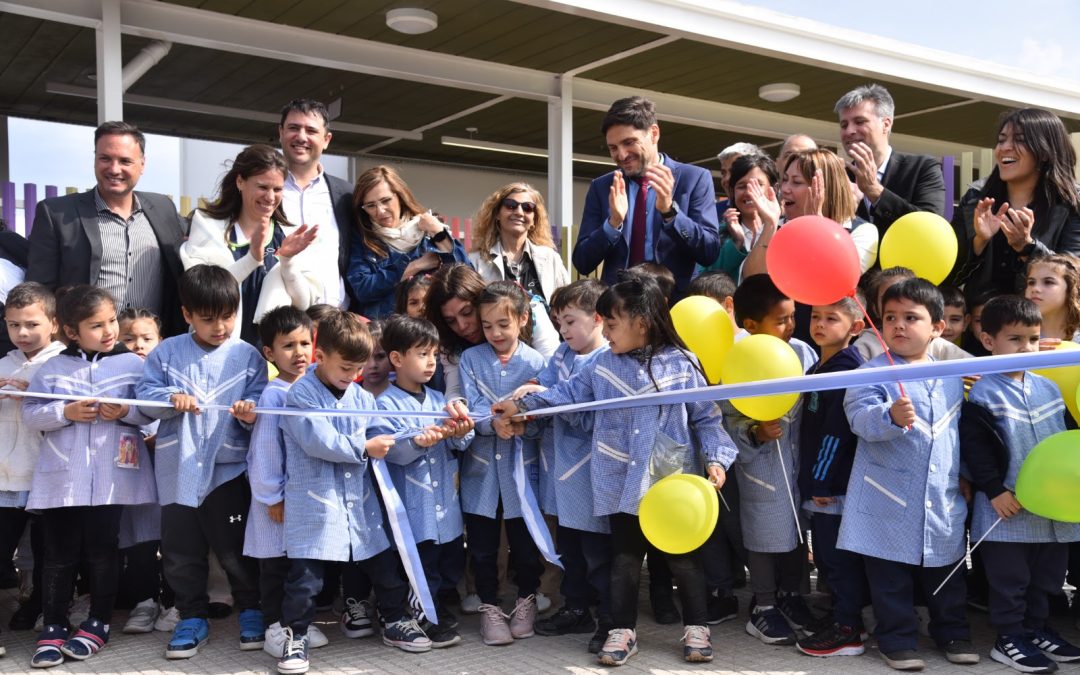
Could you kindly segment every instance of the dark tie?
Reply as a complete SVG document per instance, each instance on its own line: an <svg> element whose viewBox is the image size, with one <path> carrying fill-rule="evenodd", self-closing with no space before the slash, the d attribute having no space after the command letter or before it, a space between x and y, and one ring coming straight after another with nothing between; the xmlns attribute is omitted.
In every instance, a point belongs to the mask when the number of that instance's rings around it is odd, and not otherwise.
<svg viewBox="0 0 1080 675"><path fill-rule="evenodd" d="M639 187L633 211L630 247L629 266L633 266L645 262L646 246L647 195L648 181L643 178L639 181Z"/></svg>

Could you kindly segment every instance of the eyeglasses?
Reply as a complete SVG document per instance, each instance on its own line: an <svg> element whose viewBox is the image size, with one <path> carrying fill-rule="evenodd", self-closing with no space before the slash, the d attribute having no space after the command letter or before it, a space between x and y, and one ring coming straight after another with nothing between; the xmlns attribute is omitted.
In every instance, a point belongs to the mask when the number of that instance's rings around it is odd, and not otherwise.
<svg viewBox="0 0 1080 675"><path fill-rule="evenodd" d="M361 204L361 208L368 212L373 212L381 208L389 209L394 199L393 195L374 201Z"/></svg>
<svg viewBox="0 0 1080 675"><path fill-rule="evenodd" d="M533 202L519 202L511 198L504 198L501 202L501 206L506 209L512 211L516 210L519 206L525 214L531 214L535 212L537 208L537 204Z"/></svg>

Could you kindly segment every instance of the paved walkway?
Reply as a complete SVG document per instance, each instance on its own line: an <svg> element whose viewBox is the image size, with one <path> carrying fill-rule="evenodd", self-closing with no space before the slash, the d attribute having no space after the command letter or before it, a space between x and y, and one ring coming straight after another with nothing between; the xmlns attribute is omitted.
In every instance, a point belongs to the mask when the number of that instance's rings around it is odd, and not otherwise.
<svg viewBox="0 0 1080 675"><path fill-rule="evenodd" d="M597 665L593 656L586 652L587 635L530 638L505 647L487 647L480 642L477 616L461 616L462 644L414 656L382 645L376 637L349 641L338 630L331 614L319 616L319 621L331 644L312 652L312 673L341 674L370 673L515 673L567 673L576 674L612 672ZM767 647L744 632L748 592L740 591L740 619L713 627L713 643L717 653L713 663L699 666L682 662L679 642L681 627L656 625L648 614L648 602L643 598L643 615L639 630L639 651L618 673L677 673L702 672L747 675L770 673L890 673L871 643L864 656L813 659L797 652L793 647ZM162 657L168 636L162 633L132 636L116 633L105 650L86 662L69 662L50 670L55 673L238 674L275 672L275 659L261 651L242 652L237 649L238 631L234 618L211 621L210 641L193 660L168 661ZM992 636L984 614L971 614L977 647L984 657L978 666L955 667L933 650L928 640L922 645L929 672L978 674L1015 672L987 658ZM5 629L0 641L7 649L7 656L0 659L1 673L27 673L36 634L26 631L12 632ZM16 600L12 591L0 592L0 620L5 627ZM1080 634L1070 620L1062 618L1055 624L1069 640L1080 641ZM1064 665L1060 673L1080 673L1080 665ZM126 614L118 612L114 626L121 627Z"/></svg>

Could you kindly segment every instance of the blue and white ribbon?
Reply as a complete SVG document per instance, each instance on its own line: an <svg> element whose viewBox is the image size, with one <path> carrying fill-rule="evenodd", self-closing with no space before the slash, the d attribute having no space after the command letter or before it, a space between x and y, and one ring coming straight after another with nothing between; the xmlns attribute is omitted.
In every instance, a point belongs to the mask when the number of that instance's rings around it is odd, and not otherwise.
<svg viewBox="0 0 1080 675"><path fill-rule="evenodd" d="M524 520L528 530L534 542L545 559L552 564L564 569L551 537L549 528L544 520L533 490L526 477L525 472L523 453L523 442L520 436L514 436L513 443L514 467L513 472L516 489Z"/></svg>

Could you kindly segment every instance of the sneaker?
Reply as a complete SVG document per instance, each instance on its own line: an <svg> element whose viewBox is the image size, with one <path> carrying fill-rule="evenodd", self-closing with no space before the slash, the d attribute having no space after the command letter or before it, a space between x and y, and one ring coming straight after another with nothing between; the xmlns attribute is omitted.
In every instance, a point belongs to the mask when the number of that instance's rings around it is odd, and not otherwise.
<svg viewBox="0 0 1080 675"><path fill-rule="evenodd" d="M507 616L497 605L483 604L478 608L481 615L480 633L484 644L492 646L511 644L514 639L507 621Z"/></svg>
<svg viewBox="0 0 1080 675"><path fill-rule="evenodd" d="M525 598L519 598L516 603L515 607L510 614L510 622L509 626L512 637L516 639L523 639L531 637L535 634L534 625L538 611L538 607L535 595L531 595Z"/></svg>
<svg viewBox="0 0 1080 675"><path fill-rule="evenodd" d="M889 653L881 652L882 659L892 668L896 670L909 671L922 671L925 667L925 661L918 656L918 652L914 650L900 650Z"/></svg>
<svg viewBox="0 0 1080 675"><path fill-rule="evenodd" d="M36 618L33 627L33 631L40 633L44 628L44 618L43 613L39 613ZM70 621L69 624L70 627Z"/></svg>
<svg viewBox="0 0 1080 675"><path fill-rule="evenodd" d="M738 614L738 599L733 595L728 595L710 594L707 600L707 624L714 625L722 623L736 618Z"/></svg>
<svg viewBox="0 0 1080 675"><path fill-rule="evenodd" d="M174 631L180 620L179 610L175 607L163 608L154 623L154 630L161 632L170 632Z"/></svg>
<svg viewBox="0 0 1080 675"><path fill-rule="evenodd" d="M1011 635L999 636L990 652L991 659L1009 666L1019 672L1032 673L1051 673L1058 670L1058 666L1036 647L1031 638L1031 634L1025 635Z"/></svg>
<svg viewBox="0 0 1080 675"><path fill-rule="evenodd" d="M309 670L308 647L308 639L307 635L296 637L290 628L283 628L282 630L285 640L284 646L277 665L277 671L284 675L291 675L305 673Z"/></svg>
<svg viewBox="0 0 1080 675"><path fill-rule="evenodd" d="M317 625L313 624L308 626L307 636L309 649L315 649L323 647L329 644L329 640L325 633L319 629Z"/></svg>
<svg viewBox="0 0 1080 675"><path fill-rule="evenodd" d="M432 647L432 642L424 633L414 619L408 618L384 625L382 640L385 645L397 647L405 652L420 653L430 651Z"/></svg>
<svg viewBox="0 0 1080 675"><path fill-rule="evenodd" d="M791 593L778 595L776 607L794 630L801 630L812 635L808 629L818 621L810 610L801 594Z"/></svg>
<svg viewBox="0 0 1080 675"><path fill-rule="evenodd" d="M674 602L672 589L668 588L650 588L650 602L655 620L658 624L665 625L675 624L681 622L681 616Z"/></svg>
<svg viewBox="0 0 1080 675"><path fill-rule="evenodd" d="M159 606L156 600L152 598L138 603L131 611L127 620L122 629L122 633L129 634L151 633L154 629L154 626L160 612Z"/></svg>
<svg viewBox="0 0 1080 675"><path fill-rule="evenodd" d="M598 621L596 630L590 639L587 646L588 653L597 654L604 644L611 629L611 625L607 623L602 623Z"/></svg>
<svg viewBox="0 0 1080 675"><path fill-rule="evenodd" d="M439 621L438 625L454 629L458 628L459 622L458 617L451 611L444 606L440 606L437 608Z"/></svg>
<svg viewBox="0 0 1080 675"><path fill-rule="evenodd" d="M38 638L36 650L31 659L31 666L35 668L47 668L61 664L64 660L64 656L60 649L67 639L68 635L68 628L57 624L53 624L43 628Z"/></svg>
<svg viewBox="0 0 1080 675"><path fill-rule="evenodd" d="M538 613L543 613L549 610L552 604L550 599L543 592L536 592L535 597Z"/></svg>
<svg viewBox="0 0 1080 675"><path fill-rule="evenodd" d="M468 615L480 613L480 608L483 603L477 594L473 593L466 596L461 602L461 609L463 613Z"/></svg>
<svg viewBox="0 0 1080 675"><path fill-rule="evenodd" d="M1063 638L1052 628L1046 626L1039 630L1033 631L1025 637L1048 658L1059 663L1068 663L1080 661L1080 648L1070 643Z"/></svg>
<svg viewBox="0 0 1080 675"><path fill-rule="evenodd" d="M688 662L711 662L713 658L713 652L710 639L710 630L708 626L692 625L685 628L682 640L684 652L684 659Z"/></svg>
<svg viewBox="0 0 1080 675"><path fill-rule="evenodd" d="M745 627L747 633L757 638L766 644L779 645L795 645L796 637L794 632L782 613L774 606L756 606L753 611Z"/></svg>
<svg viewBox="0 0 1080 675"><path fill-rule="evenodd" d="M461 642L461 636L455 628L441 624L429 624L423 628L424 633L429 637L432 649L444 648L452 646Z"/></svg>
<svg viewBox="0 0 1080 675"><path fill-rule="evenodd" d="M209 626L207 619L197 618L190 618L179 621L166 648L165 655L167 659L178 659L189 658L197 654L199 648L207 643L208 638Z"/></svg>
<svg viewBox="0 0 1080 675"><path fill-rule="evenodd" d="M942 649L945 656L948 661L955 664L966 665L977 664L981 658L975 650L970 640L951 640L944 645Z"/></svg>
<svg viewBox="0 0 1080 675"><path fill-rule="evenodd" d="M262 612L258 609L244 609L238 616L238 622L240 630L239 644L240 650L245 651L259 650L263 647L265 632Z"/></svg>
<svg viewBox="0 0 1080 675"><path fill-rule="evenodd" d="M636 636L636 631L632 629L617 628L609 631L607 638L597 655L600 664L612 666L621 666L632 656L637 653Z"/></svg>
<svg viewBox="0 0 1080 675"><path fill-rule="evenodd" d="M283 654L287 639L284 629L279 622L276 622L266 629L264 637L263 651L272 656L280 659Z"/></svg>
<svg viewBox="0 0 1080 675"><path fill-rule="evenodd" d="M594 632L596 623L588 609L576 609L564 606L548 618L540 620L535 623L535 632L545 636L553 636L569 634L581 634Z"/></svg>
<svg viewBox="0 0 1080 675"><path fill-rule="evenodd" d="M108 641L109 635L109 626L96 619L88 619L81 624L79 628L60 648L64 655L77 660L86 660L102 649Z"/></svg>
<svg viewBox="0 0 1080 675"><path fill-rule="evenodd" d="M346 598L345 607L340 620L340 629L347 638L357 638L369 636L374 634L374 629L372 621L374 610L370 602L366 600L357 601L353 598Z"/></svg>
<svg viewBox="0 0 1080 675"><path fill-rule="evenodd" d="M810 656L820 657L861 655L866 651L859 631L851 627L834 624L831 629L820 631L799 640L796 644L799 651Z"/></svg>
<svg viewBox="0 0 1080 675"><path fill-rule="evenodd" d="M69 622L71 626L80 626L89 618L90 604L90 595L87 593L77 597L71 605L69 609Z"/></svg>

